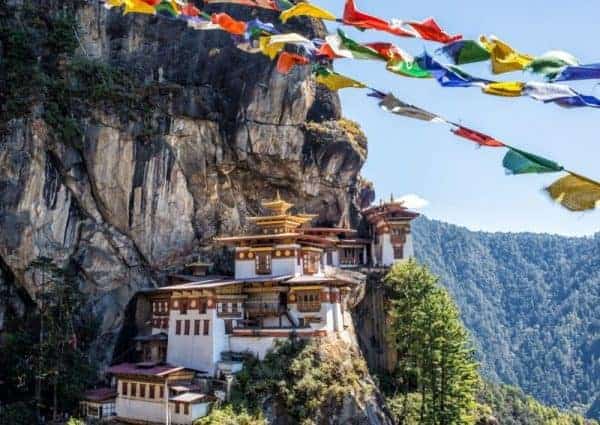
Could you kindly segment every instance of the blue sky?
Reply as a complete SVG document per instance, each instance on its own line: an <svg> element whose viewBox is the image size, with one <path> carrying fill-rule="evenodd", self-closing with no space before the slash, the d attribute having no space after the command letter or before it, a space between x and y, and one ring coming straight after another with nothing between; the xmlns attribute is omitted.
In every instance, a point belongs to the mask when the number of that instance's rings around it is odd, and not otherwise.
<svg viewBox="0 0 600 425"><path fill-rule="evenodd" d="M505 149L479 149L473 144L450 133L449 127L400 117L380 111L375 100L367 98L365 90L347 89L340 92L344 115L360 124L369 139L369 158L363 170L364 176L375 183L378 196L387 197L392 192L396 195L414 192L430 202L422 211L427 216L478 230L547 232L568 235L586 235L600 231L600 212L571 213L549 200L542 190L561 174L506 176L501 163ZM567 168L600 181L600 141L598 134L600 111L591 108L565 109L526 98L502 98L482 94L478 88L442 88L433 80L418 80L397 76L386 71L383 62L344 60L336 60L335 69L339 72L354 77L382 90L391 90L398 98L521 148L557 161ZM424 2L355 0L359 9L386 19L420 20L432 16L451 34L460 33L466 38L476 38L481 34L493 34L525 53L540 55L549 50L564 50L573 54L583 63L600 62L600 52L596 40L600 40L600 3L594 1L552 2L537 0L506 0L494 3L469 0ZM357 41L391 41L416 56L426 48L431 54L440 44L398 37L375 31L361 32L350 27L343 27ZM580 92L600 96L600 82L590 80L568 84ZM318 0L318 4L341 17L344 0ZM517 72L492 77L499 80L541 80L530 73ZM474 75L491 77L488 63L466 65L465 69ZM330 30L337 28L337 24L331 24Z"/></svg>

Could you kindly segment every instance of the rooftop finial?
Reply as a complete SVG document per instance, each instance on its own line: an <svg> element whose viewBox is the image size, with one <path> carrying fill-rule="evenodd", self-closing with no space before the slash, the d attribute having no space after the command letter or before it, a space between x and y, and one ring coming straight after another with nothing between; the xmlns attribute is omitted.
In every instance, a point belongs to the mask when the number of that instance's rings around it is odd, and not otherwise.
<svg viewBox="0 0 600 425"><path fill-rule="evenodd" d="M276 200L280 201L281 199L279 189L277 189L276 194Z"/></svg>
<svg viewBox="0 0 600 425"><path fill-rule="evenodd" d="M394 203L394 198L393 191L390 195L390 203Z"/></svg>

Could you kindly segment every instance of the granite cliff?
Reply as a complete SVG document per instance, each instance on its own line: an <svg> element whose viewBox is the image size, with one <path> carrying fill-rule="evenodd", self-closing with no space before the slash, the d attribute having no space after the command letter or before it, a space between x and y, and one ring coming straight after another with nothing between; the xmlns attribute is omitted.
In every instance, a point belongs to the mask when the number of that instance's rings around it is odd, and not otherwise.
<svg viewBox="0 0 600 425"><path fill-rule="evenodd" d="M75 268L81 287L90 300L90 312L101 319L99 361L109 362L131 298L137 290L162 283L165 273L200 255L225 265L211 245L213 236L243 231L246 226L244 217L258 212L261 199L272 197L277 191L307 211L319 212L318 222L325 224L356 224L358 207L372 199L372 192L358 175L366 156L366 138L355 124L342 118L338 96L316 85L307 68L295 69L289 76L280 75L267 57L238 50L227 33L189 30L184 23L159 17L123 15L105 10L98 2L3 1L0 8L2 61L0 179L0 292L0 330L6 313L21 315L34 306L41 279L32 264L44 256L60 266ZM257 18L277 22L273 12L218 5L238 19ZM305 19L292 28L309 36L325 34L322 23Z"/></svg>

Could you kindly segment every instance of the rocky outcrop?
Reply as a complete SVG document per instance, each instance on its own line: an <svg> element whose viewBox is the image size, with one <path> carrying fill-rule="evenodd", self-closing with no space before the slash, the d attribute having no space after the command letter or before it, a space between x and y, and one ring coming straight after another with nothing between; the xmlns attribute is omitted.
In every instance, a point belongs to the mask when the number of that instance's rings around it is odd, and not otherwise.
<svg viewBox="0 0 600 425"><path fill-rule="evenodd" d="M30 265L40 257L49 257L56 265L75 264L83 291L88 294L93 314L100 317L104 361L108 360L132 295L139 289L161 284L166 269L178 267L193 257L216 255L211 245L213 236L243 231L246 226L245 217L259 212L260 200L274 196L276 190L306 211L318 212L321 224L350 224L357 221L357 205L371 196L358 175L366 156L366 141L359 128L342 118L338 96L316 85L308 69L296 69L289 75L280 75L268 58L239 51L226 33L191 31L181 22L149 16L124 16L87 1L73 9L76 19L77 56L93 64L126 71L136 83L128 86L115 78L107 93L121 92L120 99L94 98L97 93L71 100L67 118L76 123L77 136L66 137L49 118L49 102L41 95L22 113L2 122L0 163L0 261L13 278L11 285L24 289L34 301L40 285ZM232 7L225 10L241 20L257 16L275 22L277 17L271 12ZM324 28L320 22L305 20L293 28L309 36L323 34ZM58 69L74 62L74 56L59 57ZM64 81L75 82L75 77L67 76Z"/></svg>

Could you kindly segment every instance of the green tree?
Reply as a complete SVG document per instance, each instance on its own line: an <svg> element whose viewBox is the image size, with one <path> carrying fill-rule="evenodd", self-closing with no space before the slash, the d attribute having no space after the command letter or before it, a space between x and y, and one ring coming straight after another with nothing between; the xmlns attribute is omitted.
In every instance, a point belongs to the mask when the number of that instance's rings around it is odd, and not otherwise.
<svg viewBox="0 0 600 425"><path fill-rule="evenodd" d="M390 341L397 351L398 359L396 371L397 389L403 396L402 408L400 408L400 419L405 418L411 409L410 394L416 392L420 394L419 423L435 425L466 424L474 423L475 396L479 383L477 368L468 334L459 318L458 309L449 295L438 283L438 279L424 267L412 261L395 265L384 279L390 294L389 316L390 320L389 333Z"/></svg>

